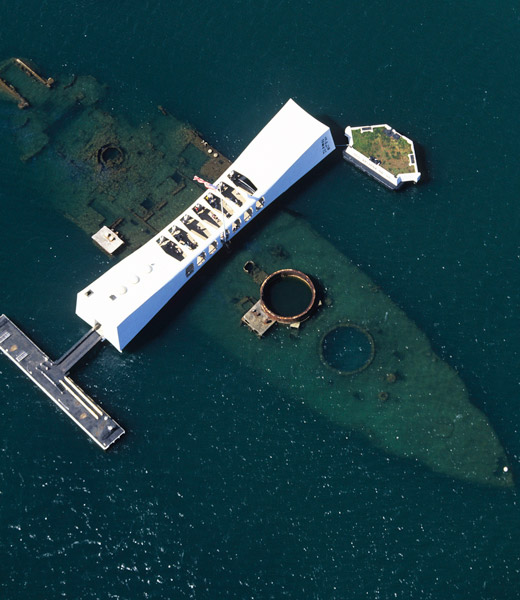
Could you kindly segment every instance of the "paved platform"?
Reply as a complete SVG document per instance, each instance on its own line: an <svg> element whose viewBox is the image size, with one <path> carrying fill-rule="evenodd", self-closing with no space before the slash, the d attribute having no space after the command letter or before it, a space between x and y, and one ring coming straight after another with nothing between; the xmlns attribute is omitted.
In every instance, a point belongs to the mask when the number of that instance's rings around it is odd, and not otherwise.
<svg viewBox="0 0 520 600"><path fill-rule="evenodd" d="M124 246L124 242L116 233L106 226L104 226L97 232L90 237L100 248L106 252L111 255L113 254L123 246Z"/></svg>
<svg viewBox="0 0 520 600"><path fill-rule="evenodd" d="M259 300L245 313L241 320L245 324L255 333L259 336L262 337L276 322L269 317L263 310L261 301Z"/></svg>

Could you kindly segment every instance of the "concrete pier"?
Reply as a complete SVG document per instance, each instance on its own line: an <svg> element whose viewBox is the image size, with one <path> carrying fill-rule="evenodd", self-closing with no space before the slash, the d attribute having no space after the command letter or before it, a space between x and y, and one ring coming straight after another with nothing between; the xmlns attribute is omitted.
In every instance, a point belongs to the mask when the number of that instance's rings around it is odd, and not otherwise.
<svg viewBox="0 0 520 600"><path fill-rule="evenodd" d="M45 394L97 444L104 450L108 449L115 441L125 433L123 428L98 405L68 376L68 372L101 338L93 328L59 360L54 362L8 318L4 315L0 315L0 350L38 386Z"/></svg>

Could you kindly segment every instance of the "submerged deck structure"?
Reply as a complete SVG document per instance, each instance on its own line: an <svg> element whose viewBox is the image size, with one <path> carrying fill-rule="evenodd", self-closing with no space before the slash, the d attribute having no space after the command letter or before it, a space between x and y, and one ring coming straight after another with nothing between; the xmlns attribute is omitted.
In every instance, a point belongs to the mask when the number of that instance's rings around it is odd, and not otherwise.
<svg viewBox="0 0 520 600"><path fill-rule="evenodd" d="M191 204L200 193L192 178L196 174L212 182L232 163L189 124L177 118L161 105L156 112L148 114L145 122L135 123L114 107L109 88L90 75L56 74L56 80L40 75L40 69L29 59L12 58L0 61L0 100L6 125L5 132L13 137L20 160L38 165L32 174L37 177L43 200L85 232L104 253L127 255L145 243Z"/></svg>
<svg viewBox="0 0 520 600"><path fill-rule="evenodd" d="M171 298L242 228L335 149L330 129L307 113L290 99L247 147L231 166L212 184L206 183L206 191L186 210L143 246L121 261L77 294L76 313L92 327L98 328L98 333L121 351Z"/></svg>

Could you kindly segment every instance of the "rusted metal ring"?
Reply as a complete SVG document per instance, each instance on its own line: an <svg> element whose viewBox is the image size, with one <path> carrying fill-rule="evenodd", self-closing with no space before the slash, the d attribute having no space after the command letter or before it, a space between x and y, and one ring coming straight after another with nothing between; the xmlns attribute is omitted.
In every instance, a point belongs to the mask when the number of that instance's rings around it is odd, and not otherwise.
<svg viewBox="0 0 520 600"><path fill-rule="evenodd" d="M113 168L120 165L124 159L124 153L121 148L114 144L108 144L101 147L98 151L98 162L104 166L108 168Z"/></svg>
<svg viewBox="0 0 520 600"><path fill-rule="evenodd" d="M284 324L288 324L302 321L308 317L316 301L316 289L311 279L303 272L293 269L283 269L273 273L266 278L263 282L260 289L260 298L263 311L273 320ZM301 312L295 315L286 316L280 315L273 311L268 305L266 301L267 290L275 281L290 277L298 279L305 283L311 293L311 299L305 309Z"/></svg>

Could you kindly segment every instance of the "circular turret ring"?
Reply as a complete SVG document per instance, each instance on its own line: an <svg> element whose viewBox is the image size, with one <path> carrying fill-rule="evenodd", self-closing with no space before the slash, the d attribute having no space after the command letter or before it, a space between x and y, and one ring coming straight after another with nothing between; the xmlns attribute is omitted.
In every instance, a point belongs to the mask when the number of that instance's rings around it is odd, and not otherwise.
<svg viewBox="0 0 520 600"><path fill-rule="evenodd" d="M289 324L299 322L305 320L309 315L316 301L316 289L311 279L303 272L293 269L283 269L273 273L266 278L263 282L260 289L260 298L263 311L273 320L283 324ZM267 292L273 283L285 278L296 278L303 282L309 289L311 297L309 302L305 309L297 314L286 316L277 314L269 305L267 298Z"/></svg>

